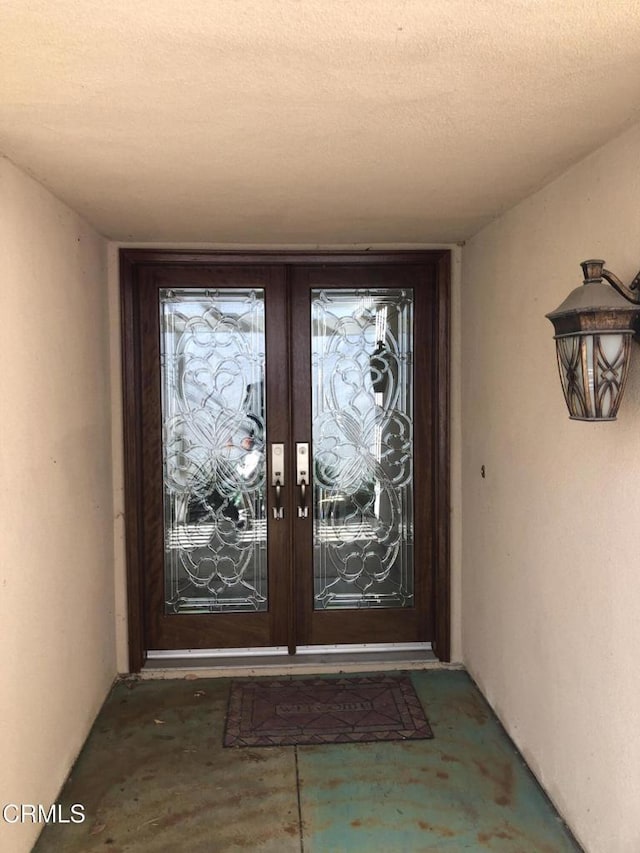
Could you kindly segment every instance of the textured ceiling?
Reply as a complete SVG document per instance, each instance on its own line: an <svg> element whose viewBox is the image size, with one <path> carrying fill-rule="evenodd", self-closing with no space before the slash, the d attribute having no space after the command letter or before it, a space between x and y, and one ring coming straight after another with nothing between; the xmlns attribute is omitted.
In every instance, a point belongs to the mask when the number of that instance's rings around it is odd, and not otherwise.
<svg viewBox="0 0 640 853"><path fill-rule="evenodd" d="M461 240L640 117L640 6L636 0L240 0L4 0L0 7L0 151L41 181L110 238L132 241L201 241L251 243L447 242Z"/></svg>

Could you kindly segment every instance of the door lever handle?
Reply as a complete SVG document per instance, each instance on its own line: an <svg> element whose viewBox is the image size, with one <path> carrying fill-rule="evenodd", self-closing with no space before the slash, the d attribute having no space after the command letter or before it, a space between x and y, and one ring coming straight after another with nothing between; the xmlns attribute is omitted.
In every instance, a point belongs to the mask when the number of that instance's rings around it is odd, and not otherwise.
<svg viewBox="0 0 640 853"><path fill-rule="evenodd" d="M284 513L283 508L281 504L281 484L279 479L277 479L275 485L275 501L273 509L273 515L276 520L284 518Z"/></svg>
<svg viewBox="0 0 640 853"><path fill-rule="evenodd" d="M298 508L298 516L304 518L308 517L307 496L307 487L306 483L303 478L300 483L300 502Z"/></svg>
<svg viewBox="0 0 640 853"><path fill-rule="evenodd" d="M303 518L307 518L309 514L309 510L307 504L307 488L309 480L309 445L306 443L297 443L296 448L296 483L300 488L300 501L298 507L298 517Z"/></svg>

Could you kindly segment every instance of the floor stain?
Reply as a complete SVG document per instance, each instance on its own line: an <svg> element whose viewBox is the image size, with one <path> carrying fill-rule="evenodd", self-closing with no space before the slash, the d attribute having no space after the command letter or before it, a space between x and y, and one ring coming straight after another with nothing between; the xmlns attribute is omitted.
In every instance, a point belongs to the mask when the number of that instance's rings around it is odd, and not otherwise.
<svg viewBox="0 0 640 853"><path fill-rule="evenodd" d="M442 837L455 837L456 833L448 827L441 826L437 826L422 820L418 820L418 825L421 829L438 835Z"/></svg>
<svg viewBox="0 0 640 853"><path fill-rule="evenodd" d="M514 794L515 780L513 764L509 762L503 762L490 758L482 760L474 759L473 762L483 776L494 784L495 788L494 798L494 802L502 807L511 804Z"/></svg>

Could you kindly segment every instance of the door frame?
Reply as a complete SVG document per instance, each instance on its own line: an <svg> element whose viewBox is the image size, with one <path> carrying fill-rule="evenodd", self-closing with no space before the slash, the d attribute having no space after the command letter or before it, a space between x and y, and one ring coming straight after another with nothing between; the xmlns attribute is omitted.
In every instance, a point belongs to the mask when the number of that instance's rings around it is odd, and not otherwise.
<svg viewBox="0 0 640 853"><path fill-rule="evenodd" d="M129 654L130 672L139 672L145 662L144 619L142 484L142 455L141 416L142 382L140 367L140 343L137 339L138 313L137 284L142 273L150 267L229 265L287 265L334 264L359 266L369 264L421 264L433 267L436 294L436 338L432 356L434 429L434 468L432 504L434 512L430 546L434 585L433 601L434 623L433 651L442 662L450 661L451 609L450 528L450 359L451 253L447 249L412 251L214 251L155 250L120 248L124 454L125 535Z"/></svg>

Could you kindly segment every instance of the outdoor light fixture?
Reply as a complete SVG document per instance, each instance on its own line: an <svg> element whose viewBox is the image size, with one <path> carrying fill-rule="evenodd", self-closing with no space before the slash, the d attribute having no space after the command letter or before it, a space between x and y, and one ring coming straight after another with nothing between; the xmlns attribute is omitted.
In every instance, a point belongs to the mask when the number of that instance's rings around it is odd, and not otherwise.
<svg viewBox="0 0 640 853"><path fill-rule="evenodd" d="M606 269L602 260L586 260L581 265L584 276L584 285L576 288L556 310L546 315L554 325L558 365L564 395L572 420L605 421L615 420L627 378L632 337L639 329L638 318L640 314L640 271L629 286L624 285L618 278Z"/></svg>

